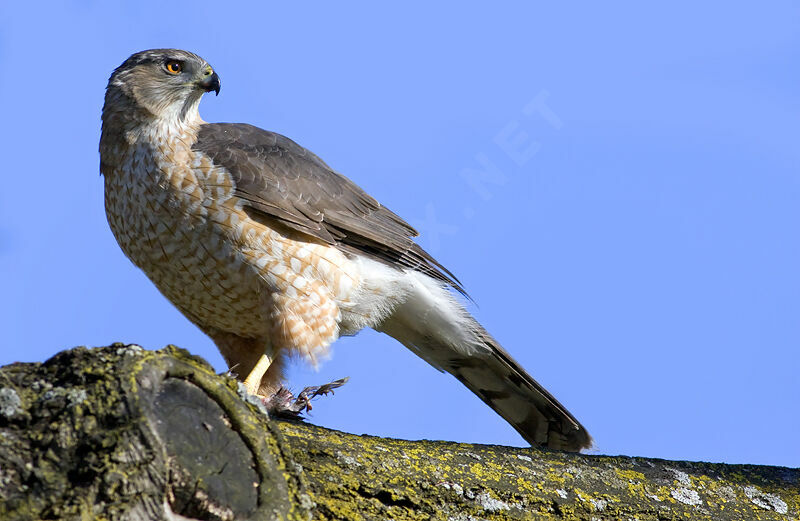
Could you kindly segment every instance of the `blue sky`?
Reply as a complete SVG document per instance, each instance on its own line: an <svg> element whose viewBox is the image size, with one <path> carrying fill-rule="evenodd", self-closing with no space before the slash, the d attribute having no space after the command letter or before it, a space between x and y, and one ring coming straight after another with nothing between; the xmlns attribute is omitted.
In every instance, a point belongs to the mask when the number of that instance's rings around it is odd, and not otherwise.
<svg viewBox="0 0 800 521"><path fill-rule="evenodd" d="M134 51L157 47L181 47L203 55L223 78L221 96L204 99L200 112L207 121L247 122L286 134L312 150L421 230L421 243L462 280L477 303L475 315L522 364L582 421L595 438L597 453L681 459L800 466L800 240L800 118L800 7L793 2L625 3L556 6L530 2L499 5L406 3L393 7L342 3L298 7L275 3L163 2L90 2L4 3L0 7L0 141L3 145L4 186L0 193L0 363L44 360L66 347L124 341L155 349L172 342L206 358L221 372L225 367L212 342L182 317L122 254L106 225L97 151L103 93L110 72ZM451 376L440 374L388 337L370 331L335 343L334 355L318 372L296 365L290 375L294 389L348 375L351 383L315 405L312 422L351 432L397 437L524 445L519 435Z"/></svg>

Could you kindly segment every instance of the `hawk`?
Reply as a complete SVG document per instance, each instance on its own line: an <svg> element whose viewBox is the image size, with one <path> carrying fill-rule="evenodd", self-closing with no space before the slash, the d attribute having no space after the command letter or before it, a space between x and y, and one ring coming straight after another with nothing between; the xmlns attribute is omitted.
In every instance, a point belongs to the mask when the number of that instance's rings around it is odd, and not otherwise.
<svg viewBox="0 0 800 521"><path fill-rule="evenodd" d="M508 422L531 444L576 452L591 445L591 438L581 424L546 390L529 375L465 309L455 292L465 293L455 276L412 240L418 233L406 222L308 150L284 136L246 124L205 123L197 110L204 93L220 91L220 77L201 56L178 49L155 49L133 54L112 73L106 90L100 144L100 171L104 177L106 213L111 229L125 254L190 321L212 338L229 366L242 376L248 392L267 398L281 388L286 355L299 355L314 364L337 338L369 327L392 336L437 369L451 373Z"/></svg>

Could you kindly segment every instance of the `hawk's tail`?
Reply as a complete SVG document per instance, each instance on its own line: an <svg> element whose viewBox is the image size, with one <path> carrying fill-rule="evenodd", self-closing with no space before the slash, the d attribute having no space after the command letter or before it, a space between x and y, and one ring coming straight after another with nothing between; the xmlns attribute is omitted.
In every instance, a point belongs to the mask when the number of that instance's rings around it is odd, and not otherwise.
<svg viewBox="0 0 800 521"><path fill-rule="evenodd" d="M518 431L528 443L559 450L579 451L592 445L592 439L583 426L545 389L528 374L484 329L445 288L435 281L421 274L406 272L411 280L407 299L377 328L398 340L435 367L452 374Z"/></svg>
<svg viewBox="0 0 800 521"><path fill-rule="evenodd" d="M492 338L484 332L489 352L486 356L457 359L449 366L443 368L453 375L516 429L525 440L533 445L539 445L558 450L575 451L591 447L592 439L586 430L563 405L535 380Z"/></svg>

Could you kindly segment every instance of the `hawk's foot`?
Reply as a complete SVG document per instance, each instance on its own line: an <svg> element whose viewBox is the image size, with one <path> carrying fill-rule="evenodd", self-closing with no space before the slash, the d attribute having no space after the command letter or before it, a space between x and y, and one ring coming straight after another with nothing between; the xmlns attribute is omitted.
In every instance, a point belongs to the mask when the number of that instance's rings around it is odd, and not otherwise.
<svg viewBox="0 0 800 521"><path fill-rule="evenodd" d="M269 413L275 417L297 420L303 420L302 414L312 410L311 400L319 396L324 396L329 393L333 394L333 390L345 384L349 380L349 376L320 386L311 386L304 389L295 397L289 390L284 387L279 388L273 395L265 397L260 396Z"/></svg>

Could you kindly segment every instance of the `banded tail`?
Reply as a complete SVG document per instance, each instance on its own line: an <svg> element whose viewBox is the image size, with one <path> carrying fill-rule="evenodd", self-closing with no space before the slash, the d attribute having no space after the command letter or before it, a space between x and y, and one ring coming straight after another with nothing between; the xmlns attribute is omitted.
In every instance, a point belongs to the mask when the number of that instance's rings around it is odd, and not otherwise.
<svg viewBox="0 0 800 521"><path fill-rule="evenodd" d="M577 452L592 446L592 438L578 420L542 386L532 378L466 310L442 284L422 274L406 271L404 276L407 296L375 329L389 334L438 369L452 374L519 432L524 439L532 445Z"/></svg>

